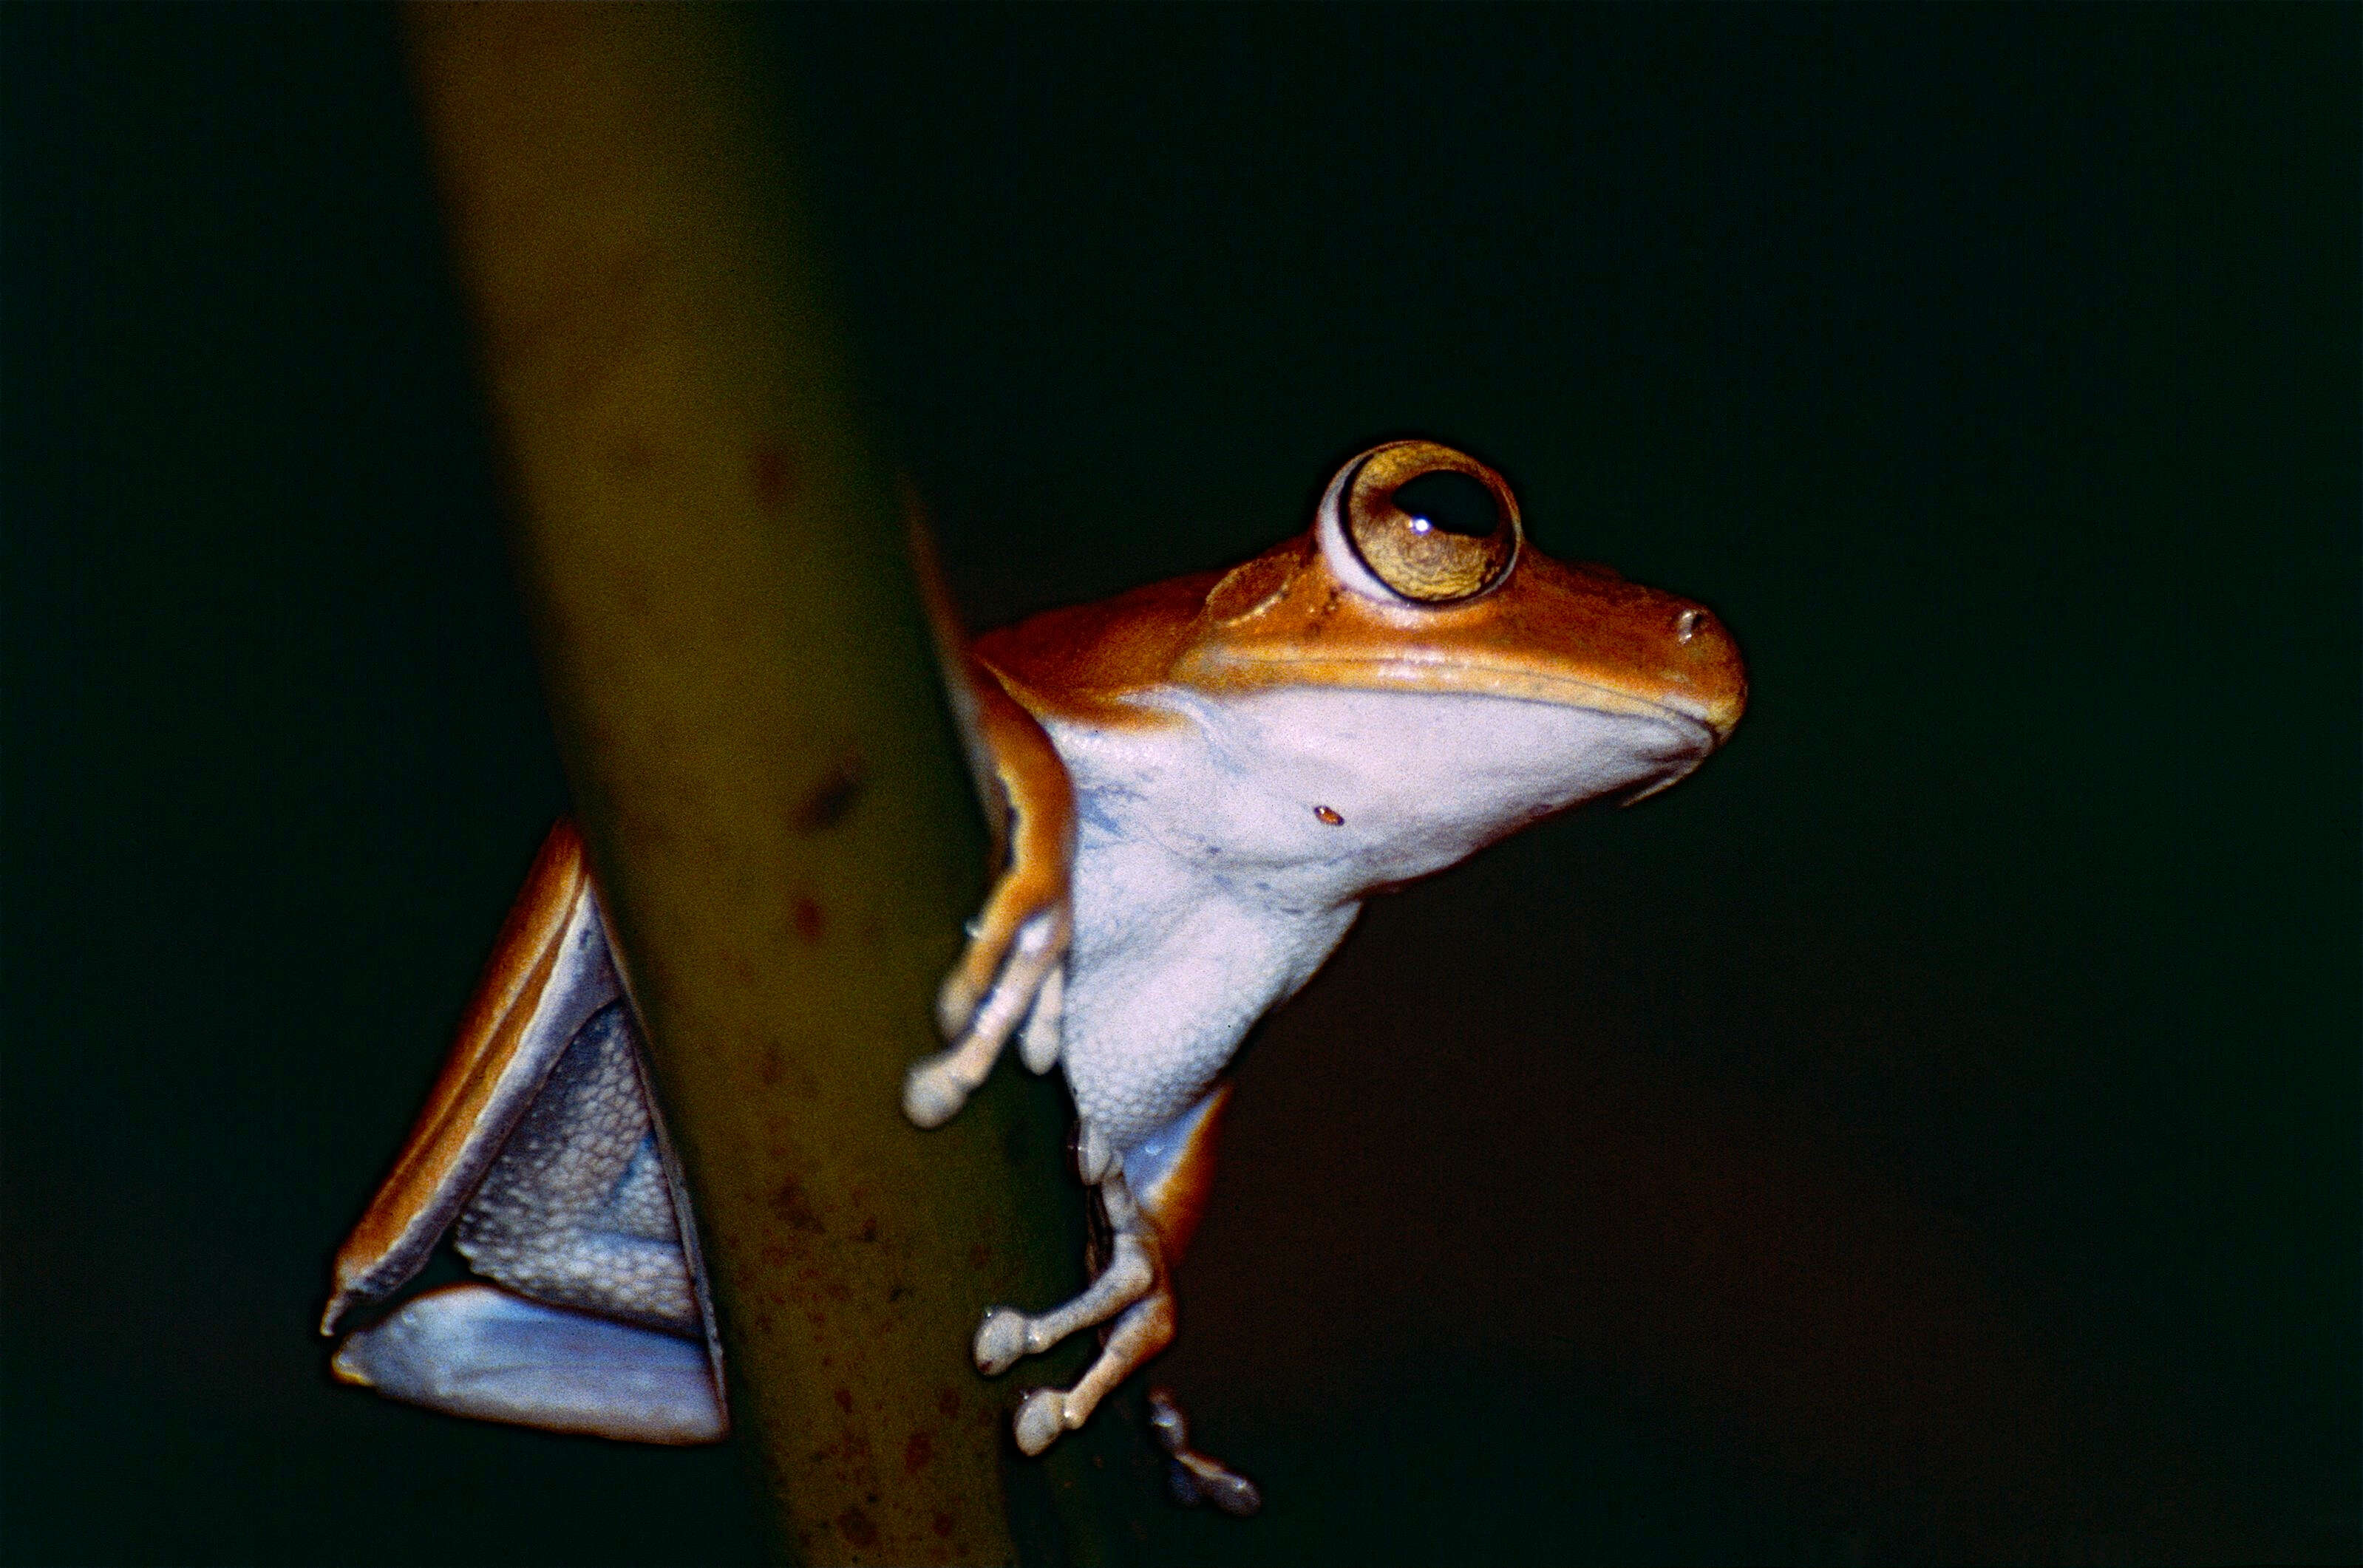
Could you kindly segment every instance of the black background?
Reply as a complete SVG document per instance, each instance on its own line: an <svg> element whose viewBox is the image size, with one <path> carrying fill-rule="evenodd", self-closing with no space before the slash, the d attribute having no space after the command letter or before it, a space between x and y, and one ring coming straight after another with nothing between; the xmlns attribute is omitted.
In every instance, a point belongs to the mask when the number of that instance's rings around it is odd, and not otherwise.
<svg viewBox="0 0 2363 1568"><path fill-rule="evenodd" d="M1174 1516L1151 1557L1233 1561L2351 1561L2357 1551L2358 11L2310 8L801 11L768 19L886 438L936 505L952 572L979 624L1238 558L1298 528L1330 465L1378 436L1419 431L1470 446L1508 473L1541 546L1714 603L1749 657L1754 705L1727 753L1647 806L1560 820L1373 909L1331 968L1248 1047L1215 1205L1182 1276L1183 1338L1163 1364L1207 1445L1259 1476L1273 1501L1254 1524ZM512 889L563 793L500 542L501 500L390 12L6 8L6 119L5 1549L12 1562L638 1561L743 1555L751 1538L731 1460L467 1426L332 1387L312 1328L330 1250L398 1143Z"/></svg>

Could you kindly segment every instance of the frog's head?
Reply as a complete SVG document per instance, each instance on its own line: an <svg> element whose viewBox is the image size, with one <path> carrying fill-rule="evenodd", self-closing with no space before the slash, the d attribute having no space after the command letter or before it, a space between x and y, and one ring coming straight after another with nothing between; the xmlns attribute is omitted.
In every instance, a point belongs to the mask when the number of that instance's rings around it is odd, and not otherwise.
<svg viewBox="0 0 2363 1568"><path fill-rule="evenodd" d="M1208 593L1197 631L1175 672L1204 687L1237 690L1292 685L1377 691L1431 691L1514 699L1649 719L1688 734L1700 759L1728 739L1746 704L1746 673L1734 641L1709 610L1694 602L1628 582L1605 567L1554 562L1525 543L1518 503L1503 477L1467 454L1428 440L1401 440L1373 447L1344 464L1323 494L1313 530L1233 569Z"/></svg>
<svg viewBox="0 0 2363 1568"><path fill-rule="evenodd" d="M1536 817L1603 796L1634 801L1679 780L1729 737L1746 704L1745 668L1730 635L1703 604L1629 582L1606 568L1554 562L1525 542L1517 501L1500 475L1467 454L1428 440L1381 444L1348 461L1326 489L1312 530L1233 569L1209 591L1170 667L1171 688L1188 706L1204 702L1256 723L1229 730L1261 777L1326 778L1361 796L1361 811L1382 819L1424 820L1435 849L1459 852Z"/></svg>

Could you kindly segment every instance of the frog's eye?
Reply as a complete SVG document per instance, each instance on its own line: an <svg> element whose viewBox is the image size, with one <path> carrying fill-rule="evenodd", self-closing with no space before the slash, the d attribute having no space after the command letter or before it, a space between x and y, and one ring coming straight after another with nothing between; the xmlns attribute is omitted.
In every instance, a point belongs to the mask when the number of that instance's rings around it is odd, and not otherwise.
<svg viewBox="0 0 2363 1568"><path fill-rule="evenodd" d="M1503 580L1514 563L1521 536L1515 501L1500 477L1465 454L1428 442L1402 442L1375 449L1354 469L1340 499L1342 530L1359 563L1391 593L1420 603L1441 604L1473 597Z"/></svg>

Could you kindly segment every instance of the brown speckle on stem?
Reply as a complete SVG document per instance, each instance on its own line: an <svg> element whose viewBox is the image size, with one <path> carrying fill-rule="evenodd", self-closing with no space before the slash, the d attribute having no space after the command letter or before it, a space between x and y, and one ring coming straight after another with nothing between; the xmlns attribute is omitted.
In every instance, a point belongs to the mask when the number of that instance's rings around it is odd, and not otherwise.
<svg viewBox="0 0 2363 1568"><path fill-rule="evenodd" d="M864 1510L858 1506L847 1509L837 1518L836 1524L848 1541L857 1547L866 1547L875 1543L878 1538L877 1529Z"/></svg>
<svg viewBox="0 0 2363 1568"><path fill-rule="evenodd" d="M860 755L849 751L834 763L800 802L793 817L798 832L810 835L836 827L847 815L866 786L866 771Z"/></svg>
<svg viewBox="0 0 2363 1568"><path fill-rule="evenodd" d="M807 1199L801 1182L793 1177L780 1184L771 1196L769 1203L772 1212L791 1227L799 1231L818 1233L826 1231L825 1223Z"/></svg>
<svg viewBox="0 0 2363 1568"><path fill-rule="evenodd" d="M776 510L794 498L801 488L802 471L792 452L780 443L767 442L757 447L753 454L751 468L753 486L759 502L767 510Z"/></svg>
<svg viewBox="0 0 2363 1568"><path fill-rule="evenodd" d="M815 900L806 896L797 898L793 902L792 914L793 928L798 938L806 944L816 944L821 940L825 927L824 911Z"/></svg>

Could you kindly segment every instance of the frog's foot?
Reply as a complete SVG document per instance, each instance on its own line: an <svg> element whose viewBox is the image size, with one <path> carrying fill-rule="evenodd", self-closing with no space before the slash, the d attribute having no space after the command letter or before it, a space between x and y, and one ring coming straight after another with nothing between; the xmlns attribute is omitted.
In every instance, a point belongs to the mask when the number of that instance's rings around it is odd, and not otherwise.
<svg viewBox="0 0 2363 1568"><path fill-rule="evenodd" d="M472 1281L420 1295L381 1323L349 1335L334 1358L333 1371L341 1382L376 1388L387 1397L460 1416L634 1441L681 1444L714 1442L727 1433L728 1423L705 1346L694 1339L532 1300Z"/></svg>
<svg viewBox="0 0 2363 1568"><path fill-rule="evenodd" d="M1230 1092L1228 1084L1217 1086L1160 1128L1118 1150L1088 1118L1079 1126L1075 1150L1080 1175L1093 1188L1108 1226L1104 1264L1087 1290L1057 1309L1034 1317L1006 1307L989 1309L973 1342L976 1364L988 1376L1000 1374L1026 1355L1045 1351L1077 1331L1114 1320L1101 1353L1072 1389L1037 1388L1023 1400L1014 1423L1018 1446L1028 1455L1039 1453L1062 1431L1081 1426L1110 1391L1171 1342L1176 1323L1170 1269L1194 1231L1211 1178L1215 1135ZM1221 1490L1219 1477L1230 1474L1208 1461L1209 1496Z"/></svg>
<svg viewBox="0 0 2363 1568"><path fill-rule="evenodd" d="M1120 1314L1102 1353L1072 1389L1039 1388L1031 1391L1020 1406L1014 1421L1014 1435L1020 1450L1030 1456L1041 1454L1061 1432L1082 1427L1100 1402L1134 1371L1165 1349L1174 1336L1175 1320L1171 1291L1161 1283Z"/></svg>
<svg viewBox="0 0 2363 1568"><path fill-rule="evenodd" d="M1175 1501L1188 1507L1205 1502L1228 1514L1244 1518L1256 1513L1261 1507L1260 1490L1247 1477L1190 1447L1186 1420L1169 1391L1152 1388L1148 1396L1150 1427L1171 1459L1169 1485Z"/></svg>
<svg viewBox="0 0 2363 1568"><path fill-rule="evenodd" d="M1019 1037L1020 1058L1027 1069L1037 1076L1048 1073L1059 1061L1063 1042L1063 999L1066 966L1063 958L1051 966L1041 984Z"/></svg>
<svg viewBox="0 0 2363 1568"><path fill-rule="evenodd" d="M1022 1356L1047 1350L1075 1331L1115 1320L1100 1355L1071 1389L1037 1388L1026 1396L1014 1419L1016 1444L1027 1455L1039 1454L1063 1431L1080 1427L1112 1389L1170 1342L1174 1332L1173 1297L1156 1226L1134 1201L1120 1167L1107 1171L1097 1189L1113 1230L1106 1266L1083 1293L1050 1312L1033 1317L1004 1307L990 1309L975 1338L974 1355L980 1370L992 1376L1004 1371Z"/></svg>
<svg viewBox="0 0 2363 1568"><path fill-rule="evenodd" d="M1063 966L1071 921L1063 900L1032 913L1008 935L997 936L994 918L1003 901L998 896L976 923L964 958L946 978L938 1001L939 1020L951 1046L912 1066L906 1077L903 1106L911 1122L930 1129L949 1121L989 1075L1011 1032L1025 1024L1021 1053L1027 1066L1039 1074L1058 1061L1063 1003ZM975 977L981 967L993 977L989 985L980 985Z"/></svg>

